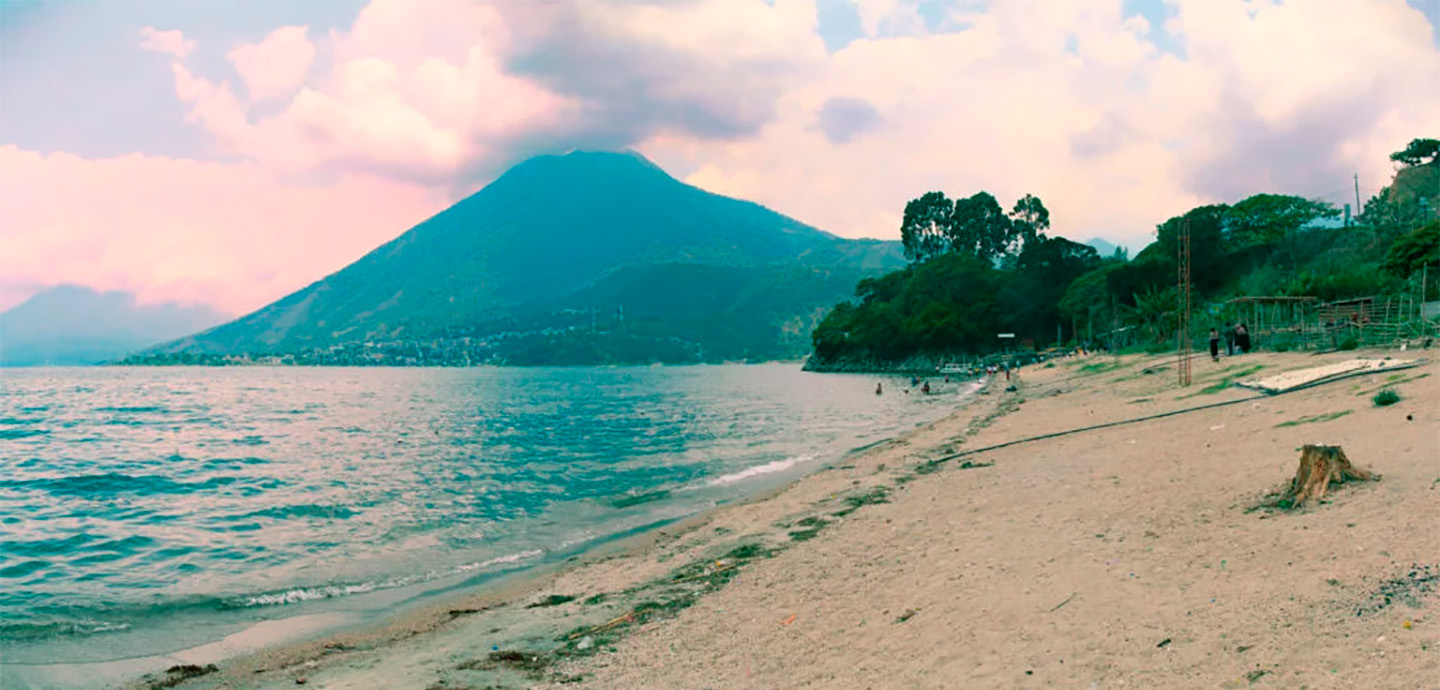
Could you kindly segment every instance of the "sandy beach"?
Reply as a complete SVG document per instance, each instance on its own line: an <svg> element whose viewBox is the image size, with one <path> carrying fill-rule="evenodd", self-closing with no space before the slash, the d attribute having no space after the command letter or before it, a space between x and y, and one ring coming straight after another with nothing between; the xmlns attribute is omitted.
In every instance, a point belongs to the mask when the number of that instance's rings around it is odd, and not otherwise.
<svg viewBox="0 0 1440 690"><path fill-rule="evenodd" d="M1089 356L1025 369L1008 393L1003 378L950 417L854 454L771 495L656 532L551 571L525 577L370 630L359 630L233 659L212 672L200 664L133 684L139 688L548 688L1427 688L1440 682L1440 380L1433 358L1418 368L1358 376L1274 397L1236 386L1234 382L1366 356L1420 359L1428 352L1269 353L1194 362L1194 385L1176 386L1173 356ZM1294 476L1301 445L1340 444L1354 464L1380 474L1380 481L1337 485L1323 503L1298 512L1264 507ZM984 450L1023 439L1199 407L1204 409ZM1370 397L1388 386L1402 401L1378 408Z"/></svg>

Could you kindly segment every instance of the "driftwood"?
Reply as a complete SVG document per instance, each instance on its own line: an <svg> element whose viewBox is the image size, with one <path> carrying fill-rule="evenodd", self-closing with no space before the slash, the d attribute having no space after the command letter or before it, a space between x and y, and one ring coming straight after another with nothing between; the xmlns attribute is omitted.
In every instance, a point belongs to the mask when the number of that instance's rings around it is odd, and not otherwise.
<svg viewBox="0 0 1440 690"><path fill-rule="evenodd" d="M1284 496L1291 506L1298 508L1322 499L1331 484L1339 484L1349 481L1363 481L1379 479L1378 475L1353 465L1340 446L1307 444L1303 447L1297 472Z"/></svg>

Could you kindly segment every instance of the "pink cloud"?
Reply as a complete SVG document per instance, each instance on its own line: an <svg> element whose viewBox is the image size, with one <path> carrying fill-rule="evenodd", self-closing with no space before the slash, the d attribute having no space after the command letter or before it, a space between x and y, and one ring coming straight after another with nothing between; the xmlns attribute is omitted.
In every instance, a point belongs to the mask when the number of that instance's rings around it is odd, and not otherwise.
<svg viewBox="0 0 1440 690"><path fill-rule="evenodd" d="M181 31L175 30L158 30L151 27L146 27L141 30L141 47L146 50L171 55L177 59L183 60L195 49L196 43L192 40L185 39Z"/></svg>
<svg viewBox="0 0 1440 690"><path fill-rule="evenodd" d="M286 26L275 30L259 43L243 45L231 51L228 57L246 84L250 98L255 101L262 101L291 94L304 82L316 53L315 47L308 39L306 26Z"/></svg>
<svg viewBox="0 0 1440 690"><path fill-rule="evenodd" d="M286 182L255 163L225 164L134 155L92 161L64 153L47 155L0 145L0 208L5 208L5 233L0 236L0 296L13 303L43 284L72 283L137 292L141 302L174 301L205 303L237 313L257 308L338 269L444 207L446 200L417 186L363 176L348 176L320 186Z"/></svg>

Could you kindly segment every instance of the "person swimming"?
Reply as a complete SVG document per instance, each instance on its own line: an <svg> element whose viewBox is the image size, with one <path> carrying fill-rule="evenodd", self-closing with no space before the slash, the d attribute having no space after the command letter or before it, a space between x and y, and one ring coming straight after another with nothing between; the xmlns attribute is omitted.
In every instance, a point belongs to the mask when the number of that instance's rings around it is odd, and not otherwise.
<svg viewBox="0 0 1440 690"><path fill-rule="evenodd" d="M931 390L929 383L925 382L920 390L924 394L930 394Z"/></svg>

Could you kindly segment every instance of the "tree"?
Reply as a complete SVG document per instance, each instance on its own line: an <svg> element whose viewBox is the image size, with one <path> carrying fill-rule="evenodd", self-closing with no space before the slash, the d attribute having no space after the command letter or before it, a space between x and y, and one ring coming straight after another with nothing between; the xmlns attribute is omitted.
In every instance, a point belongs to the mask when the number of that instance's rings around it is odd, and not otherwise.
<svg viewBox="0 0 1440 690"><path fill-rule="evenodd" d="M1023 241L1028 242L1045 233L1050 227L1050 215L1048 210L1040 199L1027 193L1023 198L1017 201L1011 211L1010 217L1017 230L1022 236Z"/></svg>
<svg viewBox="0 0 1440 690"><path fill-rule="evenodd" d="M1323 201L1307 199L1295 196L1268 194L1259 194L1250 197L1230 207L1226 231L1233 250L1252 246L1273 244L1319 219L1336 217L1340 212L1333 205Z"/></svg>
<svg viewBox="0 0 1440 690"><path fill-rule="evenodd" d="M1191 264L1191 282L1195 289L1205 293L1214 292L1231 280L1240 267L1236 265L1227 254L1227 240L1233 220L1232 209L1223 203L1195 208L1181 216L1170 219L1157 228L1158 253L1163 256L1173 275L1180 231L1185 223L1189 222ZM1173 276L1166 282L1174 286ZM1147 248L1142 254L1151 250Z"/></svg>
<svg viewBox="0 0 1440 690"><path fill-rule="evenodd" d="M1429 138L1418 138L1411 141L1403 150L1390 154L1390 160L1399 163L1404 167L1410 167L1427 164L1432 164L1440 159L1440 140Z"/></svg>
<svg viewBox="0 0 1440 690"><path fill-rule="evenodd" d="M1005 213L994 197L987 192L981 191L967 198L955 200L951 220L951 247L954 251L973 255L992 262L1012 249L1017 243L1018 236L1015 225Z"/></svg>
<svg viewBox="0 0 1440 690"><path fill-rule="evenodd" d="M1175 332L1178 321L1178 293L1174 286L1153 289L1134 295L1134 306L1129 308L1133 325L1143 328L1155 342L1164 342Z"/></svg>
<svg viewBox="0 0 1440 690"><path fill-rule="evenodd" d="M1072 281L1099 265L1101 261L1095 248L1058 237L1049 238L1042 237L1025 245L1016 262L1014 277L1002 292L1001 304L1008 316L1011 330L1039 339L1048 340L1055 332L1056 325L1062 323L1058 305Z"/></svg>
<svg viewBox="0 0 1440 690"><path fill-rule="evenodd" d="M952 233L951 225L954 203L941 192L930 192L906 203L902 220L901 235L905 256L913 261L923 261L944 252L949 246Z"/></svg>
<svg viewBox="0 0 1440 690"><path fill-rule="evenodd" d="M1440 221L1435 221L1399 237L1388 249L1383 265L1386 271L1400 278L1407 278L1425 265L1434 265L1440 262Z"/></svg>
<svg viewBox="0 0 1440 690"><path fill-rule="evenodd" d="M1123 267L1123 262L1110 261L1078 277L1069 284L1058 304L1061 314L1078 322L1091 323L1098 314L1105 314L1102 310L1110 304L1110 293L1108 287L1108 275Z"/></svg>

